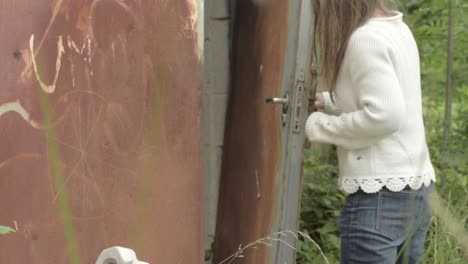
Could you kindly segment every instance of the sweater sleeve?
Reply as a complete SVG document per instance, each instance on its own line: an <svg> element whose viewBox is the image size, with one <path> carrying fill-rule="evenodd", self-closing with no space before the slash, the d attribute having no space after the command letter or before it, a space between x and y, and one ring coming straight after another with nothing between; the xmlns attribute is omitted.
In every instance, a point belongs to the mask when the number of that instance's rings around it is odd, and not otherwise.
<svg viewBox="0 0 468 264"><path fill-rule="evenodd" d="M327 114L334 115L338 115L342 114L342 112L336 104L331 100L331 96L329 92L323 92L321 93L324 101L324 107L322 111L323 112Z"/></svg>
<svg viewBox="0 0 468 264"><path fill-rule="evenodd" d="M349 87L357 97L358 110L336 116L318 112L310 114L306 122L305 131L309 141L334 144L347 149L356 149L368 147L394 132L398 131L403 122L405 115L405 107L403 94L391 58L391 47L389 42L375 33L362 30L354 33L348 45L346 53L348 64L344 70L349 70L351 78Z"/></svg>

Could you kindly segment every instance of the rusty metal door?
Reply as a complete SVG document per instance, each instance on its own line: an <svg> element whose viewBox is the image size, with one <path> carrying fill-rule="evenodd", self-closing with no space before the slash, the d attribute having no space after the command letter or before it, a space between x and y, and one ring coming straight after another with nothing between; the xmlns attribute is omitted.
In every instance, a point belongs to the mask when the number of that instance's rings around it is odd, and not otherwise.
<svg viewBox="0 0 468 264"><path fill-rule="evenodd" d="M258 6L251 3L256 1L245 0L237 2L234 41L234 55L233 84L230 104L228 112L218 214L213 263L237 263L274 264L295 263L295 253L294 249L296 245L302 181L303 145L305 138L303 127L306 119L311 78L310 73L310 55L312 50L313 30L312 9L308 0L269 0ZM265 104L265 98L274 97L266 100L277 105Z"/></svg>
<svg viewBox="0 0 468 264"><path fill-rule="evenodd" d="M0 0L0 224L15 227L18 232L0 238L0 263L70 264L94 263L101 250L116 245L134 248L140 259L153 263L203 263L202 196L203 179L201 170L199 109L200 57L197 29L197 8L195 0L168 1L114 0Z"/></svg>

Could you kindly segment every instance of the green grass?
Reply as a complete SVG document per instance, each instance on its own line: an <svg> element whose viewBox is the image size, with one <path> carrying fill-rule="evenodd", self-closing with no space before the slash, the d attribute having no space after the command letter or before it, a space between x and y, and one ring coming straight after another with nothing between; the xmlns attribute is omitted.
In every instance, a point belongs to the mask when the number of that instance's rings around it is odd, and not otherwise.
<svg viewBox="0 0 468 264"><path fill-rule="evenodd" d="M468 188L463 188L455 183L451 182L446 189L441 188L445 195L440 204L434 203L435 216L433 218L425 246L426 250L424 263L440 263L463 264L468 262L468 238L466 230L468 226Z"/></svg>
<svg viewBox="0 0 468 264"><path fill-rule="evenodd" d="M5 235L7 234L16 232L17 231L9 227L5 226L0 226L0 235Z"/></svg>

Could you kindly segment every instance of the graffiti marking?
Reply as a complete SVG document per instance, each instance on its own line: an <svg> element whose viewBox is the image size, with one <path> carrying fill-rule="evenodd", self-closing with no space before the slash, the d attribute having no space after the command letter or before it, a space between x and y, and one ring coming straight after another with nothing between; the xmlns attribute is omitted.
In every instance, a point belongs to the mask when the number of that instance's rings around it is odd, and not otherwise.
<svg viewBox="0 0 468 264"><path fill-rule="evenodd" d="M34 34L32 34L30 38L30 51L34 72L37 80L40 85L42 90L45 92L49 94L53 93L55 91L56 85L58 79L61 66L62 58L62 56L65 52L65 48L64 50L62 35L60 35L58 40L57 47L56 71L55 74L54 79L51 85L46 85L41 79L39 74L37 65L34 53Z"/></svg>
<svg viewBox="0 0 468 264"><path fill-rule="evenodd" d="M40 129L41 128L39 124L35 121L31 119L30 115L18 101L14 102L11 102L0 105L0 117L4 114L8 113L9 112L14 112L18 114L28 123L34 128L36 129Z"/></svg>
<svg viewBox="0 0 468 264"><path fill-rule="evenodd" d="M1 169L7 165L15 160L22 159L27 159L25 158L32 159L36 159L40 158L40 156L39 154L29 153L20 153L22 154L18 154L8 159L1 162L0 163L0 169ZM18 230L17 228L16 230Z"/></svg>

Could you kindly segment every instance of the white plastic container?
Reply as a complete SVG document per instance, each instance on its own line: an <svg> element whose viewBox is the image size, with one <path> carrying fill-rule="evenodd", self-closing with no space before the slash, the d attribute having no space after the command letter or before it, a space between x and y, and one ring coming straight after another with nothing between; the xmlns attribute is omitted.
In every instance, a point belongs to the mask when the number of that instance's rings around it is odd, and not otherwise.
<svg viewBox="0 0 468 264"><path fill-rule="evenodd" d="M137 260L136 253L132 250L127 248L119 247L112 247L101 252L96 263L97 264L148 264L150 263L139 261Z"/></svg>

